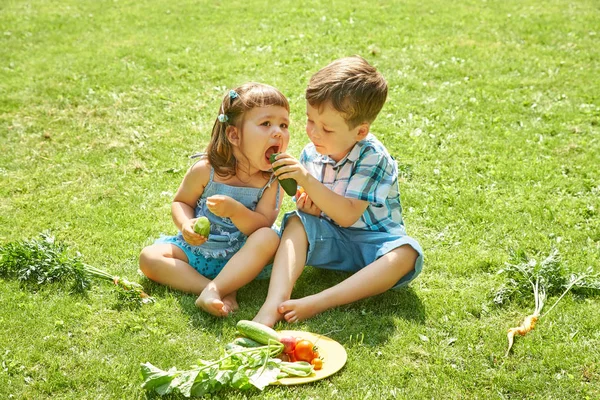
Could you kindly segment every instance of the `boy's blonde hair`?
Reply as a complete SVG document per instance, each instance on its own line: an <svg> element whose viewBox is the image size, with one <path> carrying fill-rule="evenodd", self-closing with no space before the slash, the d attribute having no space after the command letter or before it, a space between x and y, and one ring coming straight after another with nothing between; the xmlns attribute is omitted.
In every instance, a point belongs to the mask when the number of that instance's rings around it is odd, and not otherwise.
<svg viewBox="0 0 600 400"><path fill-rule="evenodd" d="M319 108L330 102L333 107L342 114L350 130L362 123L372 123L382 108L387 98L387 82L380 73L363 58L359 56L352 56L336 60L320 70L311 77L306 92L305 98L311 106Z"/></svg>
<svg viewBox="0 0 600 400"><path fill-rule="evenodd" d="M211 138L206 150L207 156L211 165L219 176L236 176L237 161L233 152L233 146L227 136L227 126L235 126L240 133L240 140L244 140L242 129L246 112L256 107L279 106L284 107L289 113L290 109L287 98L277 89L269 85L253 82L248 82L230 91L224 97L219 109L219 115L216 119L212 129Z"/></svg>

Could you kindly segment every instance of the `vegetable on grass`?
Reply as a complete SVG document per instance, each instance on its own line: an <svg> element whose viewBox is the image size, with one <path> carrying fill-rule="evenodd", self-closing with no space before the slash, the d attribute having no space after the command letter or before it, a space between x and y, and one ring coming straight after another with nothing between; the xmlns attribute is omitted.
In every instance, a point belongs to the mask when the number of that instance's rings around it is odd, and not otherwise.
<svg viewBox="0 0 600 400"><path fill-rule="evenodd" d="M148 363L141 364L141 372L144 380L142 387L149 391L153 391L162 396L171 393L179 393L185 397L198 396L215 393L225 389L237 389L244 390L255 388L260 390L282 378L293 376L304 377L311 375L316 367L307 362L286 362L276 357L283 351L284 345L272 337L272 329L252 321L238 321L238 331L250 332L256 342L266 341L267 343L257 347L243 347L237 339L226 345L223 356L215 361L200 361L188 370L178 370L174 368L164 371Z"/></svg>
<svg viewBox="0 0 600 400"><path fill-rule="evenodd" d="M259 347L264 345L254 340L247 337L237 337L232 343L239 346L248 348L255 347Z"/></svg>
<svg viewBox="0 0 600 400"><path fill-rule="evenodd" d="M600 290L600 273L594 273L590 266L584 274L572 274L567 278L560 264L560 258L557 250L554 250L549 256L539 263L535 259L531 259L523 253L513 255L520 262L515 264L507 264L507 267L498 273L507 273L508 281L496 294L494 300L498 304L502 304L508 299L533 291L535 305L533 313L525 318L520 326L510 328L507 333L508 347L505 356L508 356L513 345L515 335L523 336L535 328L536 323L554 309L558 302L573 288L596 290ZM542 310L546 302L548 295L556 295L562 292L560 296L543 315Z"/></svg>
<svg viewBox="0 0 600 400"><path fill-rule="evenodd" d="M67 246L57 241L49 234L41 233L39 238L8 243L0 246L0 277L16 279L26 284L35 285L57 282L72 282L71 290L80 293L87 291L91 286L92 277L111 282L120 289L119 294L120 300L125 303L138 305L155 301L144 292L142 286L137 283L128 281L127 279L112 275L107 272L84 263L80 259L81 255L77 253L75 257L69 256Z"/></svg>
<svg viewBox="0 0 600 400"><path fill-rule="evenodd" d="M280 344L280 336L276 331L269 327L260 323L254 321L244 320L239 320L236 326L238 331L243 335L251 339L264 345L272 343L276 343Z"/></svg>

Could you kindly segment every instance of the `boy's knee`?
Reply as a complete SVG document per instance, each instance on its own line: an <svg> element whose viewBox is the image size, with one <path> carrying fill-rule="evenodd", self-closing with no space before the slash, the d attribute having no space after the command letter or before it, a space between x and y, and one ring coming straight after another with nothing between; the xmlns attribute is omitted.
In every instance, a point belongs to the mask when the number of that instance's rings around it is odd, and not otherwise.
<svg viewBox="0 0 600 400"><path fill-rule="evenodd" d="M415 264L419 254L411 245L405 244L393 250L391 253L395 255L395 262L406 267L406 268L410 267L410 270L414 269Z"/></svg>
<svg viewBox="0 0 600 400"><path fill-rule="evenodd" d="M273 229L269 228L260 228L251 235L257 245L264 247L272 248L276 249L280 241L279 236Z"/></svg>
<svg viewBox="0 0 600 400"><path fill-rule="evenodd" d="M304 225L299 216L294 215L289 217L286 221L285 226L283 231L284 235L286 233L290 234L291 233L296 233L300 232L304 233Z"/></svg>
<svg viewBox="0 0 600 400"><path fill-rule="evenodd" d="M300 225L302 225L302 223L300 219L297 215L291 215L286 221L286 226L285 228L287 229L291 227L296 227Z"/></svg>

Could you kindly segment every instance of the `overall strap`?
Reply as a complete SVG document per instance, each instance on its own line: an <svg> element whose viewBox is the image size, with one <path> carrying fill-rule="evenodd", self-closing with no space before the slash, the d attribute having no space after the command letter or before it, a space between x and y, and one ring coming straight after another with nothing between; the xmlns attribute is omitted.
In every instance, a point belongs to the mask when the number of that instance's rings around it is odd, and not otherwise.
<svg viewBox="0 0 600 400"><path fill-rule="evenodd" d="M261 198L266 188L270 187L273 182L277 180L277 185L279 186L279 182L275 174L272 174L272 175L268 182L263 187L260 191L258 197ZM278 209L280 196L280 192L279 188L278 188L276 192L276 210Z"/></svg>

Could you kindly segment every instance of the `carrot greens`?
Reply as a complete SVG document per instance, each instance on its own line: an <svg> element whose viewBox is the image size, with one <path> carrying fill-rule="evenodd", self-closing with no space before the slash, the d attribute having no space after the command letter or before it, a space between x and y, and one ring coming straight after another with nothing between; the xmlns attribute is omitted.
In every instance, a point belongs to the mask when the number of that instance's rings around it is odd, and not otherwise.
<svg viewBox="0 0 600 400"><path fill-rule="evenodd" d="M121 304L135 306L154 301L144 291L140 284L131 282L124 278L112 275L107 272L82 262L80 252L73 256L69 254L68 247L63 243L56 241L54 237L46 233L41 233L38 238L7 243L0 246L0 278L16 279L26 285L33 286L54 283L70 283L72 292L83 293L90 289L94 278L110 282L118 288L118 297Z"/></svg>
<svg viewBox="0 0 600 400"><path fill-rule="evenodd" d="M230 342L225 348L223 356L215 361L200 360L188 370L178 370L174 368L164 371L148 363L141 364L141 372L144 380L142 387L148 391L153 391L162 396L171 393L178 393L186 397L195 397L218 392L227 389L247 390L255 387L260 390L282 378L290 376L309 376L313 371L313 366L305 362L287 362L275 357L282 352L284 346L280 343L270 343L264 346L246 348Z"/></svg>
<svg viewBox="0 0 600 400"><path fill-rule="evenodd" d="M506 274L507 282L496 292L494 300L497 304L503 304L509 300L533 293L534 301L534 309L532 314L528 315L520 326L509 328L507 335L508 341L508 346L505 356L509 355L516 335L523 336L535 328L537 322L555 308L558 303L570 290L575 288L584 291L600 291L600 274L593 271L592 266L582 273L568 275L562 266L558 250L553 250L550 255L540 262L528 256L523 252L512 254L517 263L507 263L507 267L498 272ZM548 310L542 314L547 297L561 294Z"/></svg>

